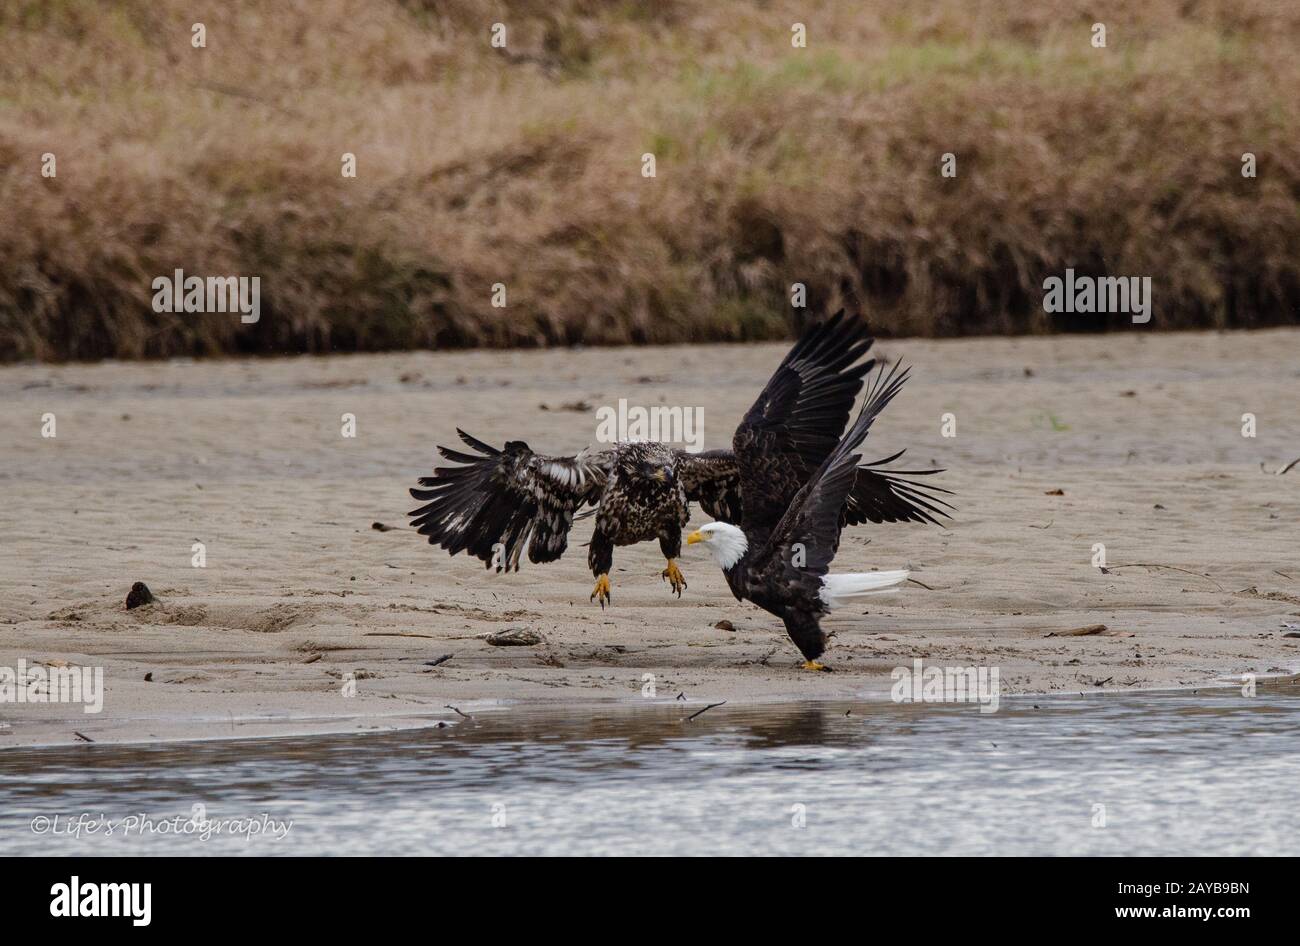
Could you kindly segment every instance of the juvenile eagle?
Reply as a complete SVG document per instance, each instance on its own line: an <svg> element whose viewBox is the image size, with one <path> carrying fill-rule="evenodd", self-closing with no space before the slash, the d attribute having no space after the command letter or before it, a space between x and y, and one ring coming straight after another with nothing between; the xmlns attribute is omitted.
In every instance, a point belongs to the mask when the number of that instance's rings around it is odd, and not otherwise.
<svg viewBox="0 0 1300 946"><path fill-rule="evenodd" d="M615 547L658 538L667 563L662 575L678 596L688 586L675 561L681 554L681 531L689 520L689 501L696 500L716 518L732 518L723 498L716 495L730 461L713 453L690 454L652 442L621 443L600 453L557 457L534 454L525 442L509 440L500 451L458 429L461 438L478 456L440 447L442 456L463 466L435 468L434 476L419 480L427 489L410 489L412 497L429 503L410 513L419 532L454 555L464 550L499 571L517 570L525 547L531 563L556 561L566 551L569 531L580 507L595 506L595 524L587 560L598 581L590 597L604 605L611 601L609 576Z"/></svg>
<svg viewBox="0 0 1300 946"><path fill-rule="evenodd" d="M676 560L680 556L682 527L690 520L689 502L696 502L714 519L729 523L776 521L837 444L873 359L856 365L874 343L863 320L839 314L807 330L787 354L734 434L732 449L691 453L650 442L622 443L597 453L562 456L537 455L523 441L509 441L501 451L458 429L459 436L476 454L440 447L441 456L459 465L439 467L409 492L425 504L409 513L418 532L453 555L465 551L500 571L517 570L525 548L532 563L555 561L564 553L572 524L584 506L594 506L595 523L587 560L597 581L590 598L609 603L613 548L658 538L667 563L661 574L678 596L687 586ZM840 512L841 524L897 522L937 522L947 504L933 494L948 491L919 484L904 477L942 472L937 470L885 471L875 468L899 458L900 453L857 469Z"/></svg>
<svg viewBox="0 0 1300 946"><path fill-rule="evenodd" d="M804 657L806 670L825 670L816 660L825 650L825 636L820 627L820 616L863 595L886 590L907 580L907 570L831 575L827 571L837 549L845 517L844 508L857 484L859 455L852 452L863 442L873 421L899 390L909 374L893 370L886 376L882 370L854 424L775 520L766 513L751 517L749 504L740 525L723 522L710 522L688 536L688 544L704 543L723 573L736 599L747 600L783 619L789 635ZM742 478L739 491L747 499L752 490L762 488L760 482Z"/></svg>

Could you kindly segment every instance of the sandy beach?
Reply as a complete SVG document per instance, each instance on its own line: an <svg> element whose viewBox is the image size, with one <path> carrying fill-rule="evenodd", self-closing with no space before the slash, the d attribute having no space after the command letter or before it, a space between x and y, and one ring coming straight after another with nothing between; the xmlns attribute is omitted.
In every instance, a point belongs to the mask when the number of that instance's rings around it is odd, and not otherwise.
<svg viewBox="0 0 1300 946"><path fill-rule="evenodd" d="M908 567L919 584L830 618L829 674L806 673L777 619L731 597L716 566L691 549L681 563L690 587L680 601L670 595L656 544L616 550L612 609L592 605L584 547L591 521L580 523L563 561L502 577L431 547L405 526L409 488L462 427L484 440L526 439L536 451L573 453L594 441L597 407L618 402L703 408L705 448L723 447L786 347L781 345L364 355L221 361L0 367L0 666L103 667L104 711L86 715L78 705L0 704L0 746L358 730L418 724L513 701L559 706L640 700L649 673L659 702L888 699L891 669L919 659L945 666L997 666L1005 693L1094 692L1149 687L1192 687L1300 672L1300 640L1282 624L1300 621L1300 465L1282 477L1271 472L1300 455L1300 330L1253 332L880 342L877 351L915 366L913 378L867 439L869 460L906 448L911 466L938 464L958 510L949 528L883 525L847 532L834 570ZM540 633L536 646L494 647L485 638L510 627ZM133 582L146 581L159 601L128 612L123 602ZM1060 636L1060 632L1100 622L1113 636ZM342 437L343 414L356 416L356 437ZM1106 571L1093 567L1095 544L1105 544ZM956 436L941 435L944 414L955 416ZM1256 437L1242 436L1246 413L1255 415ZM195 543L202 543L205 567L193 567Z"/></svg>

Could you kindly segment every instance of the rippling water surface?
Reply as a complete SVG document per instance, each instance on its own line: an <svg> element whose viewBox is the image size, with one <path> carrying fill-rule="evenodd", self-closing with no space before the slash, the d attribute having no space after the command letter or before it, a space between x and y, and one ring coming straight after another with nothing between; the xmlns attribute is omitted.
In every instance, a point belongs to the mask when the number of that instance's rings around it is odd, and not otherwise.
<svg viewBox="0 0 1300 946"><path fill-rule="evenodd" d="M980 714L975 706L903 706L875 703L717 707L689 723L685 704L575 710L564 714L509 709L483 713L449 726L382 734L0 751L0 850L5 853L508 854L1240 854L1288 852L1300 803L1300 688L1289 685L1246 698L1237 691L1004 699L999 713ZM198 837L197 823L250 819L267 828L263 817L293 824L284 835ZM80 838L68 832L84 812Z"/></svg>

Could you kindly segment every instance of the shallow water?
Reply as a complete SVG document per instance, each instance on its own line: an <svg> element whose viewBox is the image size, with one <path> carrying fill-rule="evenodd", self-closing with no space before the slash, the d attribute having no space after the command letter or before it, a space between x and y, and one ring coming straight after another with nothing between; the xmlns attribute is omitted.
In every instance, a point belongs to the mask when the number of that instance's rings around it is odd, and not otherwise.
<svg viewBox="0 0 1300 946"><path fill-rule="evenodd" d="M1300 687L1288 685L1245 698L1236 689L1177 693L1003 699L999 713L981 714L975 706L919 706L876 703L718 707L687 723L699 706L603 707L562 715L512 709L484 713L444 728L381 734L23 750L0 753L0 853L514 854L1263 854L1287 852L1300 797ZM198 823L250 818L266 827L263 817L293 824L286 833L199 838ZM66 833L84 812L80 837Z"/></svg>

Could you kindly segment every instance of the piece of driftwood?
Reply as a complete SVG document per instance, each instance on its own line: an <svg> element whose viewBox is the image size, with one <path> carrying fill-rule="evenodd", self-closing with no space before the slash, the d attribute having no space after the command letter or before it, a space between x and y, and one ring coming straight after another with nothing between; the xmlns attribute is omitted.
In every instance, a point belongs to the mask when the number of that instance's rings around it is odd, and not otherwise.
<svg viewBox="0 0 1300 946"><path fill-rule="evenodd" d="M709 704L704 707L685 719L684 722L690 722L709 710L725 704L726 700L720 702Z"/></svg>
<svg viewBox="0 0 1300 946"><path fill-rule="evenodd" d="M543 636L536 632L525 628L509 628L489 635L486 639L487 644L494 646L533 646L543 642Z"/></svg>
<svg viewBox="0 0 1300 946"><path fill-rule="evenodd" d="M1050 632L1046 637L1085 636L1130 637L1136 636L1131 632L1123 631L1108 628L1106 624L1093 624L1067 630Z"/></svg>

